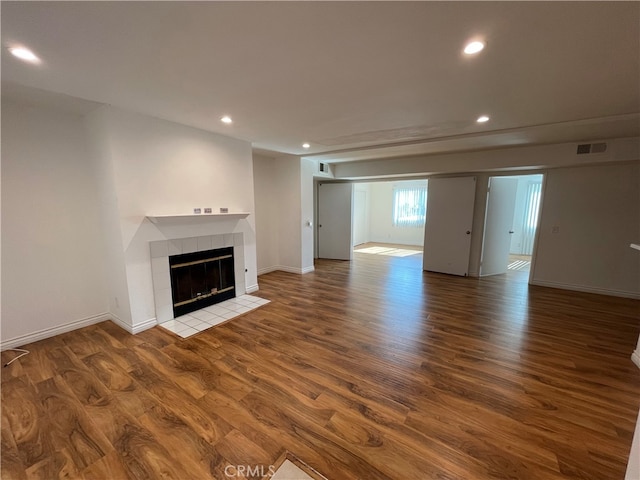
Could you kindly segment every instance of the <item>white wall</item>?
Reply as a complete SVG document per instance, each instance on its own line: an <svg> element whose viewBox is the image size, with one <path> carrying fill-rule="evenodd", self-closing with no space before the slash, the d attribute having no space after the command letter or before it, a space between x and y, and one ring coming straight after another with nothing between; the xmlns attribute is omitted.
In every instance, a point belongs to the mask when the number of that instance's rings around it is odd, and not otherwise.
<svg viewBox="0 0 640 480"><path fill-rule="evenodd" d="M262 243L258 247L258 270L261 275L277 269L300 274L313 270L314 226L306 226L307 221L313 222L313 177L316 166L313 162L301 160L298 156L285 156L274 158L254 156L257 215L261 216L257 224L257 237L259 242L271 242L270 246Z"/></svg>
<svg viewBox="0 0 640 480"><path fill-rule="evenodd" d="M278 198L279 194L278 178L274 159L254 154L253 159L256 227L257 270L259 275L273 270L275 266L279 265L279 216L280 210Z"/></svg>
<svg viewBox="0 0 640 480"><path fill-rule="evenodd" d="M628 246L640 237L640 163L633 163L549 170L546 176L535 263L531 283L600 293L636 297L640 297L640 255Z"/></svg>
<svg viewBox="0 0 640 480"><path fill-rule="evenodd" d="M2 100L2 328L1 338L3 348L15 346L105 319L107 310L104 253L97 190L96 173L88 157L86 138L81 116L11 103Z"/></svg>
<svg viewBox="0 0 640 480"><path fill-rule="evenodd" d="M365 243L370 242L370 197L371 183L355 183L353 189L353 240L354 246Z"/></svg>
<svg viewBox="0 0 640 480"><path fill-rule="evenodd" d="M299 157L279 157L274 160L278 181L277 185L278 191L277 202L279 211L278 216L278 265L273 268L288 271L294 273L302 273L301 254L302 250L300 225L302 213L301 197L300 164Z"/></svg>
<svg viewBox="0 0 640 480"><path fill-rule="evenodd" d="M117 318L123 326L135 332L155 325L155 312L149 246L149 241L237 232L242 232L245 240L245 283L247 290L257 289L253 172L251 145L246 142L162 120L105 106L91 115L88 122L92 140L104 140L92 146L103 165L103 174L113 176L102 180L102 190L116 199L107 206L105 224L111 226L115 207L120 229L120 244L108 246L115 252L120 248L124 255L127 294L123 285L111 285L109 295L113 302L122 305L130 304L130 320L128 315ZM155 224L146 219L146 215L192 214L194 207L211 207L214 212L225 206L231 212L247 212L251 214L245 219L229 219L219 220L203 217L186 221L166 221ZM118 242L118 238L111 238L111 242Z"/></svg>
<svg viewBox="0 0 640 480"><path fill-rule="evenodd" d="M408 183L404 181L395 181L391 182L373 182L369 183L370 188L369 203L369 237L371 242L390 243L406 245L422 246L424 242L424 227L401 227L393 226L393 190L395 186ZM413 184L426 185L426 180L419 180L417 181L407 181Z"/></svg>
<svg viewBox="0 0 640 480"><path fill-rule="evenodd" d="M100 202L98 215L101 225L102 237L105 244L105 252L107 296L108 310L112 318L126 325L132 325L132 320L124 250L122 244L122 231L120 219L113 161L111 153L109 132L106 125L106 116L95 111L94 115L89 115L85 120L90 160L97 174L96 189Z"/></svg>

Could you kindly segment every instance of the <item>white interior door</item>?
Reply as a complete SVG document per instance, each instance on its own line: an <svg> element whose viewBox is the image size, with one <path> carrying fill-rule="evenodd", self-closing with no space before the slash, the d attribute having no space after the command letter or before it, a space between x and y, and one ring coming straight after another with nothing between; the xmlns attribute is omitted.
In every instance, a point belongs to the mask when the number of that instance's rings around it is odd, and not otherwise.
<svg viewBox="0 0 640 480"><path fill-rule="evenodd" d="M491 177L489 185L483 242L482 257L480 271L481 276L493 275L506 273L508 267L513 221L516 199L518 180L513 178L497 177Z"/></svg>
<svg viewBox="0 0 640 480"><path fill-rule="evenodd" d="M443 178L429 179L423 262L423 270L464 276L468 275L468 271L471 241L471 232L475 199L476 177L458 177L454 178Z"/></svg>
<svg viewBox="0 0 640 480"><path fill-rule="evenodd" d="M351 260L353 247L352 241L353 191L352 184L346 183L319 183L318 188L318 258L330 259Z"/></svg>

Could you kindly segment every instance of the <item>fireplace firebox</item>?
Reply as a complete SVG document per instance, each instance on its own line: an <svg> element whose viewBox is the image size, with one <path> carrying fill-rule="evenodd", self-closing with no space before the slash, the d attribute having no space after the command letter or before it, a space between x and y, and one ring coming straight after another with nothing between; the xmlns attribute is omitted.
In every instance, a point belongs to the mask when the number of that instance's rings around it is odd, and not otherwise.
<svg viewBox="0 0 640 480"><path fill-rule="evenodd" d="M233 246L224 248L170 256L169 261L174 318L235 297L235 280Z"/></svg>

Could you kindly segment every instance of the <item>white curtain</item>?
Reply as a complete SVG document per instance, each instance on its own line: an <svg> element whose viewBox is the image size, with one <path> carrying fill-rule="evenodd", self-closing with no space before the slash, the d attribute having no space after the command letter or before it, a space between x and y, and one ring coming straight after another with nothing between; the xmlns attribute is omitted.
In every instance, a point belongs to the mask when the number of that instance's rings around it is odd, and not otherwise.
<svg viewBox="0 0 640 480"><path fill-rule="evenodd" d="M420 227L425 226L427 194L427 189L423 186L415 187L395 187L393 198L393 226L404 227Z"/></svg>

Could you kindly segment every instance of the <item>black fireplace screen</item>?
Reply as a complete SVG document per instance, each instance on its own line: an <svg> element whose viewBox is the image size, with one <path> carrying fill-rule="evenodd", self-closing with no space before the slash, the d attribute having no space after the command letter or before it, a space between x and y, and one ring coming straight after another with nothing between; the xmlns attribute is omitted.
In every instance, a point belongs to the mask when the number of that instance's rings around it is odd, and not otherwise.
<svg viewBox="0 0 640 480"><path fill-rule="evenodd" d="M218 249L179 255L169 257L174 318L231 298L235 297L235 284L233 246Z"/></svg>

